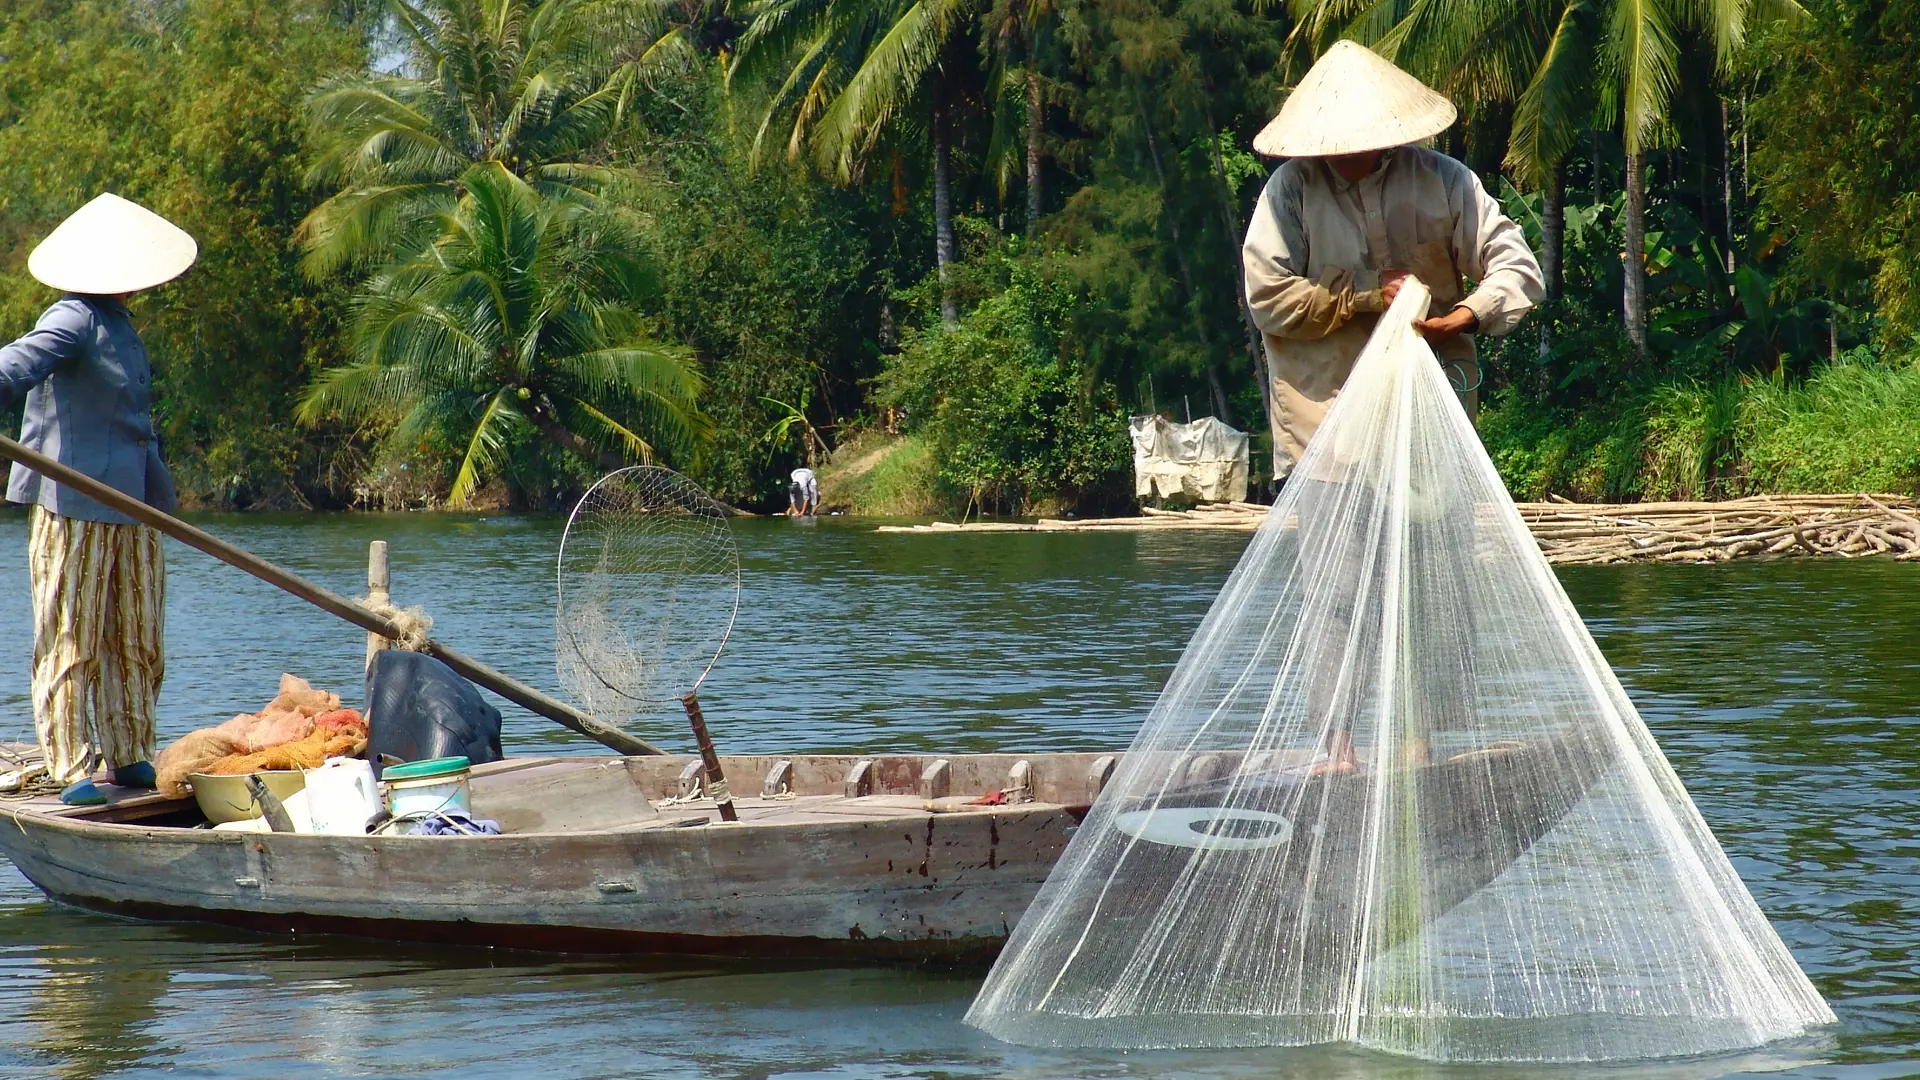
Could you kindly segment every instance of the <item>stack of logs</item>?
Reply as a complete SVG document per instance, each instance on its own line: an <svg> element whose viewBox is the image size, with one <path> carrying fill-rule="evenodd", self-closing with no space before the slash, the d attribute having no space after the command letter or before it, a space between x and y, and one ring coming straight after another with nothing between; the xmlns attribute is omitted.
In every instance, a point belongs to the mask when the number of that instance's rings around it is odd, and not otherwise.
<svg viewBox="0 0 1920 1080"><path fill-rule="evenodd" d="M1012 522L933 523L928 525L898 526L878 526L878 532L1044 532L1067 531L1178 531L1200 530L1256 531L1266 519L1268 506L1247 502L1230 502L1214 504L1201 504L1186 512L1142 507L1140 517L1072 519L1041 518L1032 523Z"/></svg>
<svg viewBox="0 0 1920 1080"><path fill-rule="evenodd" d="M1522 515L1551 564L1600 564L1630 562L1715 562L1744 557L1791 554L1853 557L1886 553L1900 559L1920 559L1920 505L1907 496L1863 495L1758 496L1722 502L1673 502L1612 505L1594 505L1559 502L1518 504Z"/></svg>
<svg viewBox="0 0 1920 1080"><path fill-rule="evenodd" d="M1674 502L1600 505L1559 501L1518 503L1517 507L1551 564L1602 564L1632 562L1715 562L1744 557L1793 554L1849 557L1882 554L1905 560L1920 560L1920 503L1906 495L1841 495L1758 496L1722 502ZM1071 520L1043 518L1034 523L990 522L880 527L889 532L988 532L1257 530L1265 520L1267 508L1257 503L1203 504L1185 512L1144 508L1140 517Z"/></svg>

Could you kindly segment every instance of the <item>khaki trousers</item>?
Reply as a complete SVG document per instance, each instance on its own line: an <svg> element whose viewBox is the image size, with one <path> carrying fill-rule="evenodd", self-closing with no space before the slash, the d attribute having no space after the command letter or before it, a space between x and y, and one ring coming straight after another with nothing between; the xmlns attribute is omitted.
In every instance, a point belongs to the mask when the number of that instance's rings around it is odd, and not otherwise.
<svg viewBox="0 0 1920 1080"><path fill-rule="evenodd" d="M155 710L164 671L163 635L165 572L160 535L149 527L106 523L63 517L36 505L30 517L29 560L35 624L32 690L37 735L52 779L63 784L87 777L101 762L112 768L153 759L156 753Z"/></svg>

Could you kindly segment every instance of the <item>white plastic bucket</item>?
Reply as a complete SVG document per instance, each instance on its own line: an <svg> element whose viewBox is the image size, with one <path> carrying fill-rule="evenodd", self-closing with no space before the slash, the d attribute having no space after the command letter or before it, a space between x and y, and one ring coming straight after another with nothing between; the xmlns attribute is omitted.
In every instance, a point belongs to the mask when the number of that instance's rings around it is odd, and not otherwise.
<svg viewBox="0 0 1920 1080"><path fill-rule="evenodd" d="M386 782L387 804L390 813L397 818L411 815L456 810L471 813L470 792L468 773L464 771L457 774Z"/></svg>
<svg viewBox="0 0 1920 1080"><path fill-rule="evenodd" d="M327 761L319 768L305 771L305 790L313 832L340 835L365 835L369 821L381 810L381 801L370 761L351 758L334 758Z"/></svg>

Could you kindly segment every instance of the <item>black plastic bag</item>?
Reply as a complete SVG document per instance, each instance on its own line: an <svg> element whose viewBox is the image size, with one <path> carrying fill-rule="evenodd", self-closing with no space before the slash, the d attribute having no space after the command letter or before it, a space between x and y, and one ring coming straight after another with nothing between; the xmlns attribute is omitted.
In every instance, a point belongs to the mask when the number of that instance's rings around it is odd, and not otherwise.
<svg viewBox="0 0 1920 1080"><path fill-rule="evenodd" d="M501 713L482 698L478 690L441 661L422 653L390 649L378 653L368 672L366 702L370 735L367 755L378 771L385 760L413 761L452 756L465 756L474 764L501 760Z"/></svg>

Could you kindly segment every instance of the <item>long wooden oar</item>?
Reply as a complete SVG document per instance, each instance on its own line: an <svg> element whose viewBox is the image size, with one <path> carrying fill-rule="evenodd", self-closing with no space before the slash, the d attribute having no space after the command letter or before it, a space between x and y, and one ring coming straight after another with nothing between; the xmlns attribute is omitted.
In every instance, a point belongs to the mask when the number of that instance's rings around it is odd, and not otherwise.
<svg viewBox="0 0 1920 1080"><path fill-rule="evenodd" d="M355 602L300 577L6 437L0 435L0 457L4 457L279 588L365 630L391 639L403 636L395 622ZM533 712L601 743L624 755L658 755L664 752L638 738L603 723L561 701L438 642L428 640L424 651L442 661L462 676Z"/></svg>

